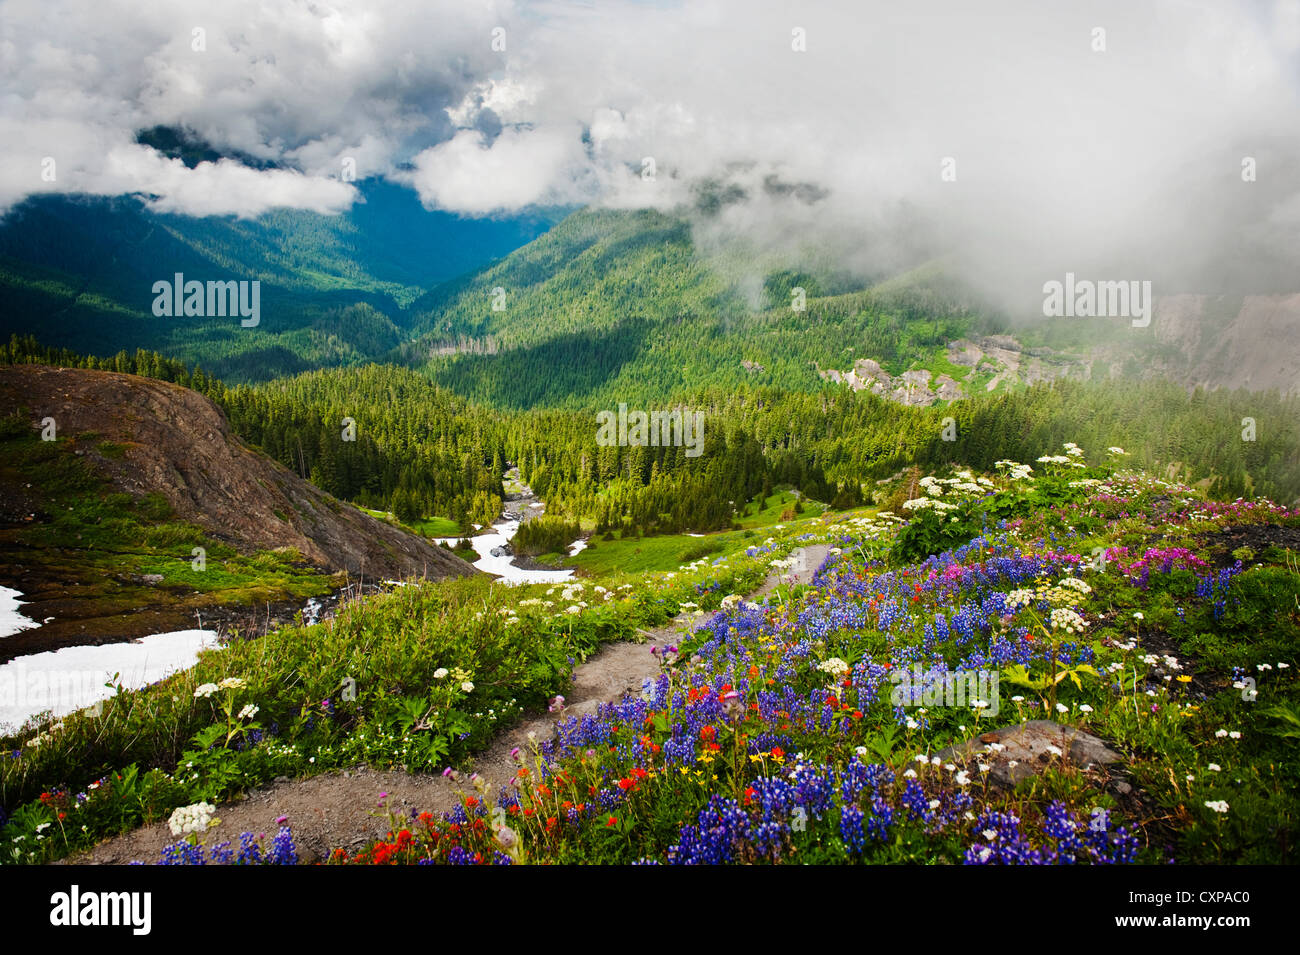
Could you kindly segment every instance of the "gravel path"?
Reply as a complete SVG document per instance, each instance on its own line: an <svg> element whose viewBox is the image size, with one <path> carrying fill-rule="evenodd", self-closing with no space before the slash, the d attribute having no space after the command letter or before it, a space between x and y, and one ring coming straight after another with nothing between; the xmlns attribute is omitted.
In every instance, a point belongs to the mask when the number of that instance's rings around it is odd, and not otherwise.
<svg viewBox="0 0 1300 955"><path fill-rule="evenodd" d="M361 768L280 782L218 807L216 815L220 822L203 841L210 845L227 839L236 843L241 832L265 833L268 839L278 830L277 818L287 817L302 863L323 861L336 846L355 851L390 831L389 811L405 816L412 808L437 812L453 809L461 792L472 792L465 773L457 784L440 776ZM577 668L563 713L539 715L502 732L493 744L475 759L473 769L488 781L490 794L508 782L517 767L509 753L516 746L527 752L530 732L540 741L553 737L558 720L595 710L601 703L616 701L628 692L639 692L643 680L659 674L658 659L649 652L650 645L676 643L691 617L684 615L646 634L645 643L610 643ZM109 839L85 853L63 860L67 864L124 864L134 861L157 862L164 847L176 841L165 823L157 823ZM753 596L758 598L779 586L809 582L827 554L827 545L813 545L793 551L794 565L781 575L772 574ZM388 793L381 808L380 793Z"/></svg>

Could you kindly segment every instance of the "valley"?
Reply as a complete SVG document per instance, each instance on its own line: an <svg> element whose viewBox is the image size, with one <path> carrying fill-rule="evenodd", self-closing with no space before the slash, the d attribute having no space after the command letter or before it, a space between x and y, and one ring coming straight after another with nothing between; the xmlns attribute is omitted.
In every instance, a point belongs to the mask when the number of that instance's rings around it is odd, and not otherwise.
<svg viewBox="0 0 1300 955"><path fill-rule="evenodd" d="M158 213L124 199L33 197L0 227L0 751L0 863L761 863L1149 864L1289 861L1296 838L1294 740L1300 631L1300 364L1292 360L1297 295L1282 288L1251 296L1138 289L1140 318L1023 315L976 294L946 258L855 274L806 249L793 259L718 249L712 229L735 190L669 209L557 208L486 220L446 217L378 179L358 186L366 202L341 217L293 210L225 220Z"/></svg>
<svg viewBox="0 0 1300 955"><path fill-rule="evenodd" d="M0 344L0 584L9 588L0 666L5 761L0 761L0 861L229 861L262 859L357 864L401 862L1040 861L1139 862L1285 859L1293 826L1281 753L1292 708L1300 602L1300 399L1278 390L1187 389L1178 370L1199 367L1216 338L1177 344L1189 308L1156 301L1150 330L1165 349L1161 377L1132 373L1129 332L1083 324L1020 333L961 304L929 305L907 286L811 294L796 321L774 304L748 312L695 255L683 224L659 213L577 213L499 261L413 298L384 346L337 363L303 351L268 376L233 358L241 384L187 362L188 346L86 354L28 336ZM925 660L941 674L979 674L985 695L916 710L899 702L890 675ZM613 408L683 408L696 442L639 442L611 427ZM1107 765L1049 759L1052 735L1086 731ZM1276 838L1253 843L1215 826L1221 800ZM175 813L220 813L212 835L176 841ZM1259 781L1250 798L1214 782L1224 766ZM977 744L986 737L1033 758L1029 772ZM1270 705L1239 710L1240 686L1269 688ZM58 813L83 813L85 830L47 835ZM488 289L509 287L506 310L478 309ZM1217 731L1231 724L1251 741L1227 752ZM281 336L269 297L255 334ZM1011 714L1047 737L1019 740ZM1025 830L1003 829L997 813L1015 811ZM970 838L967 813L998 836ZM839 805L818 792L872 792ZM1060 833L1086 829L1099 834L1078 845ZM1178 779L1200 778L1195 805ZM739 828L716 842L719 817ZM795 278L772 282L773 303Z"/></svg>

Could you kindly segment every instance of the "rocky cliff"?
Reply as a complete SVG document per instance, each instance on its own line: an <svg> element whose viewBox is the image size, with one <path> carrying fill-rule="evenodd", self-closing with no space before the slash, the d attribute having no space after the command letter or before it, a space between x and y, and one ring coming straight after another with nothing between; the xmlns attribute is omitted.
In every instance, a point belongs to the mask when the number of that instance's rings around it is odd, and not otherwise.
<svg viewBox="0 0 1300 955"><path fill-rule="evenodd" d="M37 431L43 418L53 418L59 437L94 436L77 442L76 451L117 490L141 496L155 491L165 498L177 515L243 551L294 546L310 564L367 578L442 577L475 574L473 567L446 551L338 501L235 437L222 411L208 398L178 385L130 375L88 370L29 365L0 367L0 411L26 408ZM100 448L109 441L115 452L107 456Z"/></svg>

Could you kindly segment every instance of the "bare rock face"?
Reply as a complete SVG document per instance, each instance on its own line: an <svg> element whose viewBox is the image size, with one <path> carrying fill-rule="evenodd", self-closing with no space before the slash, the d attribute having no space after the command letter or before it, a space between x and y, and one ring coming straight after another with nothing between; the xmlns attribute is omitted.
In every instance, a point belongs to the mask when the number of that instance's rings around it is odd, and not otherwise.
<svg viewBox="0 0 1300 955"><path fill-rule="evenodd" d="M965 339L959 339L949 343L948 348L948 360L954 364L967 367L975 368L984 356L984 352L975 344Z"/></svg>
<svg viewBox="0 0 1300 955"><path fill-rule="evenodd" d="M234 436L222 411L206 397L175 384L113 372L28 365L0 367L0 409L26 408L35 426L43 417L54 417L61 437L93 432L95 441L87 442L83 458L119 491L141 496L153 492L161 494L178 516L243 551L295 547L311 565L370 578L467 576L477 571L453 554L334 499ZM106 457L95 450L101 441L124 445L122 456Z"/></svg>
<svg viewBox="0 0 1300 955"><path fill-rule="evenodd" d="M949 400L963 396L962 386L948 375L940 375L931 387L932 374L927 370L907 371L896 377L890 375L873 359L863 358L855 361L853 368L845 373L835 370L819 370L820 376L825 380L847 385L854 391L866 390L876 395L904 405L926 407L940 399Z"/></svg>
<svg viewBox="0 0 1300 955"><path fill-rule="evenodd" d="M963 392L960 384L948 375L940 375L936 380L936 394L939 399L948 401L957 399L963 397Z"/></svg>
<svg viewBox="0 0 1300 955"><path fill-rule="evenodd" d="M1063 762L1084 770L1102 768L1122 760L1122 756L1107 746L1103 740L1082 730L1046 720L1036 720L987 732L965 742L948 748L937 754L941 760L956 762L978 757L979 761L991 766L989 772L994 784L1010 787L1041 772L1050 765Z"/></svg>

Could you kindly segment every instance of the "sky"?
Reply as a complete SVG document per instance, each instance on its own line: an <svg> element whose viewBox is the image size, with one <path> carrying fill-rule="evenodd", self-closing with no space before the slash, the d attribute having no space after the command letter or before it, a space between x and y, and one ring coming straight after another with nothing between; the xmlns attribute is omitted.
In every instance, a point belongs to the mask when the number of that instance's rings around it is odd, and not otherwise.
<svg viewBox="0 0 1300 955"><path fill-rule="evenodd" d="M361 199L353 178L382 177L414 189L426 206L471 216L508 215L541 204L689 210L701 249L723 261L779 259L877 279L939 257L975 286L1016 304L1068 270L1088 278L1153 280L1161 292L1295 290L1300 233L1300 0L1161 0L1058 3L944 0L771 3L758 0L531 2L520 0L385 0L188 2L0 0L0 212L44 191L137 196L161 213L252 216L283 206L337 214ZM135 142L140 129L178 126L224 153L248 155L276 167L258 170L230 159L189 168ZM721 196L707 215L699 212L701 195Z"/></svg>

